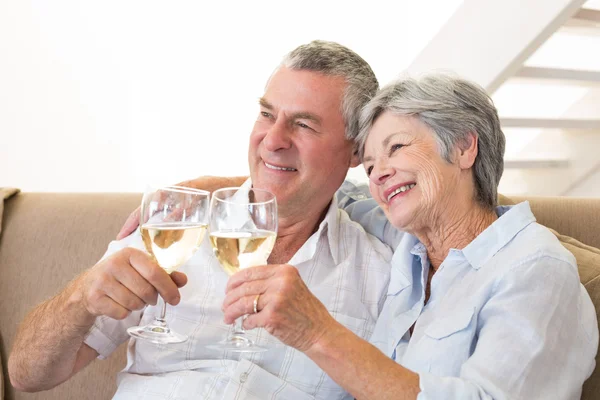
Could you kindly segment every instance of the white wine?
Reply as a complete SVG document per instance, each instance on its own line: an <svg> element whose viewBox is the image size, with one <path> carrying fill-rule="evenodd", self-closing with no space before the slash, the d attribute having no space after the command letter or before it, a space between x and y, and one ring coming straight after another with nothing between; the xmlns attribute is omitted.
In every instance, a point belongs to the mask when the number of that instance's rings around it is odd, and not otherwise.
<svg viewBox="0 0 600 400"><path fill-rule="evenodd" d="M210 233L210 241L216 257L227 274L232 275L241 269L259 265L267 264L267 260L273 248L276 238L276 233L272 231L262 230L254 230L250 231L219 231Z"/></svg>
<svg viewBox="0 0 600 400"><path fill-rule="evenodd" d="M152 255L159 265L169 273L175 270L189 259L197 250L200 246L207 228L207 224L172 222L166 223L154 223L141 225L141 233L144 244L148 252Z"/></svg>

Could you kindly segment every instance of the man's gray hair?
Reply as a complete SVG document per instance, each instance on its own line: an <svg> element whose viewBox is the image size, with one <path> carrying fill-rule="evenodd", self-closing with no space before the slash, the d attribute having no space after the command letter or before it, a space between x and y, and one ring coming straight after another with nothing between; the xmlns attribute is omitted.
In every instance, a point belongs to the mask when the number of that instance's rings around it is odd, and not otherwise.
<svg viewBox="0 0 600 400"><path fill-rule="evenodd" d="M426 75L418 79L410 78L402 78L385 86L365 107L361 115L358 142L360 159L364 154L364 146L370 129L378 116L387 111L396 115L413 115L433 130L441 156L448 162L452 162L451 158L452 152L456 146L468 145L469 134L474 133L478 138L478 152L473 167L476 199L484 208L493 209L497 204L497 189L504 167L505 136L501 129L498 113L490 97L479 85L448 74L435 73Z"/></svg>
<svg viewBox="0 0 600 400"><path fill-rule="evenodd" d="M377 79L369 64L357 54L348 48L334 42L316 40L307 44L301 45L286 55L283 60L281 65L293 70L305 70L317 72L327 75L343 77L347 84L342 101L341 111L344 119L346 129L345 134L347 139L354 141L359 133L359 125L360 111L364 106L375 94L379 87Z"/></svg>

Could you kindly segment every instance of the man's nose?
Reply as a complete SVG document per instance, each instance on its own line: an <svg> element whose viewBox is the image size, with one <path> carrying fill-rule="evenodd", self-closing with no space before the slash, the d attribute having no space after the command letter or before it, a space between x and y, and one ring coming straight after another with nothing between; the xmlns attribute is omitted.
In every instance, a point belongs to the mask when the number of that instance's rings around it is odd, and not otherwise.
<svg viewBox="0 0 600 400"><path fill-rule="evenodd" d="M292 132L290 132L288 125L284 120L280 119L275 121L269 128L263 140L264 145L266 150L273 152L278 150L287 149L291 147L291 136Z"/></svg>

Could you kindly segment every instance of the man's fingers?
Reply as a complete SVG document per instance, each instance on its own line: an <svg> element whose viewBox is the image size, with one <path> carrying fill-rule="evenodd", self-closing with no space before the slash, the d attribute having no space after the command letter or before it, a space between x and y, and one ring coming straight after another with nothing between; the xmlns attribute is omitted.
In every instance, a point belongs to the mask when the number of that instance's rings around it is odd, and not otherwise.
<svg viewBox="0 0 600 400"><path fill-rule="evenodd" d="M128 236L137 229L139 225L140 211L140 207L139 207L131 213L122 227L115 239L120 240Z"/></svg>
<svg viewBox="0 0 600 400"><path fill-rule="evenodd" d="M156 305L158 293L156 289L134 268L120 268L115 271L115 279L127 288L134 294L142 300L145 304Z"/></svg>
<svg viewBox="0 0 600 400"><path fill-rule="evenodd" d="M169 274L163 269L147 254L137 249L129 248L129 262L140 274L140 275L154 287L165 301L171 305L175 305L179 303L180 297L179 291L177 286Z"/></svg>
<svg viewBox="0 0 600 400"><path fill-rule="evenodd" d="M131 312L131 311L127 309L109 297L104 296L98 305L98 310L100 315L104 315L117 320L121 320L127 317Z"/></svg>
<svg viewBox="0 0 600 400"><path fill-rule="evenodd" d="M231 276L227 284L225 292L227 293L232 290L236 288L242 284L246 282L257 280L263 280L268 278L273 275L277 272L277 268L274 266L266 266L258 266L244 269Z"/></svg>
<svg viewBox="0 0 600 400"><path fill-rule="evenodd" d="M175 271L170 274L172 279L178 288L180 288L186 285L188 281L187 275L181 272Z"/></svg>
<svg viewBox="0 0 600 400"><path fill-rule="evenodd" d="M122 307L129 311L139 310L143 308L146 304L144 301L127 288L117 281L113 281L108 286L104 288L105 292L109 298Z"/></svg>

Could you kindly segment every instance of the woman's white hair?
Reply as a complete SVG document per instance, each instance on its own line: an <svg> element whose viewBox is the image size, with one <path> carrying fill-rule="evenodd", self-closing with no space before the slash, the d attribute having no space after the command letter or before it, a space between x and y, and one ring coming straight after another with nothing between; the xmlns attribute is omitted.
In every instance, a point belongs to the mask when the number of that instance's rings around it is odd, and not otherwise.
<svg viewBox="0 0 600 400"><path fill-rule="evenodd" d="M377 117L386 111L396 115L410 115L414 116L431 128L438 144L440 155L448 162L452 162L451 155L456 146L468 145L469 134L475 134L478 139L478 153L474 163L473 170L477 201L485 208L492 209L497 205L497 189L504 167L505 136L501 129L498 113L491 99L484 89L472 82L449 74L433 73L417 78L402 78L387 85L364 107L360 120L360 132L357 139L360 159L364 154L364 145L370 130Z"/></svg>

